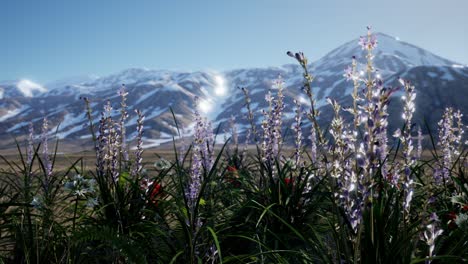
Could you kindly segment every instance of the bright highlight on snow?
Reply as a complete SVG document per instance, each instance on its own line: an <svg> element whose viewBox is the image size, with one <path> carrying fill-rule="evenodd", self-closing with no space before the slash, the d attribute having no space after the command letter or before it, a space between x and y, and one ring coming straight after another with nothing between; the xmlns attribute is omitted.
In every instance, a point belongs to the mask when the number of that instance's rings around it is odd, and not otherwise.
<svg viewBox="0 0 468 264"><path fill-rule="evenodd" d="M200 100L198 105L198 109L202 112L206 114L212 111L213 109L213 105L211 101L210 100L202 99L204 100Z"/></svg>
<svg viewBox="0 0 468 264"><path fill-rule="evenodd" d="M33 91L36 90L40 92L45 92L47 91L45 88L38 84L26 79L22 79L24 80L19 81L17 85L18 88L24 96L28 97L32 97L33 95Z"/></svg>
<svg viewBox="0 0 468 264"><path fill-rule="evenodd" d="M216 75L215 78L215 86L214 91L217 96L222 96L226 95L227 91L226 85L224 77L220 75Z"/></svg>

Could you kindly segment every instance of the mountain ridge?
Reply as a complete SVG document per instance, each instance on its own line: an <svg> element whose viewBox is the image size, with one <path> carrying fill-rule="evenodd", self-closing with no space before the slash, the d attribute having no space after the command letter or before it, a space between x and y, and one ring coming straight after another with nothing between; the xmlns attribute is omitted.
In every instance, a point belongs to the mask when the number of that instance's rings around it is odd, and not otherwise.
<svg viewBox="0 0 468 264"><path fill-rule="evenodd" d="M93 122L97 123L104 104L109 99L114 107L119 105L118 91L123 83L129 93L128 97L129 113L137 108L142 110L146 116L146 139L164 141L178 134L169 107L176 113L181 125L187 128L186 135L190 134L191 119L194 97L201 98L201 110L217 124L228 121L234 115L241 128L247 127L242 108L244 104L242 91L236 87L247 87L250 91L253 109L256 113L258 123L261 118L260 110L266 107L264 96L279 76L284 80L286 98L285 103L291 107L293 98L301 99L302 73L299 65L285 64L277 67L236 69L222 72L206 71L185 71L155 70L143 68L129 68L108 76L76 78L72 81L57 81L50 90L31 96L8 96L0 81L0 107L0 137L10 134L17 136L24 134L27 123L31 120L35 122L36 132L40 127L39 121L46 115L53 128L57 128L58 136L64 139L89 139L89 133L84 127L86 123L83 102L78 99L86 96L91 100ZM396 82L396 76L413 78L413 82L430 90L439 91L440 87L435 87L431 82L439 86L456 87L457 93L465 96L468 80L468 68L413 45L382 33L376 33L379 42L375 52L375 64L379 72L389 85ZM343 76L344 70L351 62L351 57L355 56L363 63L363 52L356 38L332 50L309 66L311 72L315 78L312 84L319 108L323 108L324 116L328 117L325 97L332 97L344 104L349 103L352 86ZM444 97L445 101L436 107L445 107L455 101L455 107L461 103L453 99ZM136 122L131 118L127 131L135 129ZM291 116L293 110L287 107L286 115ZM14 91L15 87L10 85L9 90ZM306 100L300 100L306 106Z"/></svg>

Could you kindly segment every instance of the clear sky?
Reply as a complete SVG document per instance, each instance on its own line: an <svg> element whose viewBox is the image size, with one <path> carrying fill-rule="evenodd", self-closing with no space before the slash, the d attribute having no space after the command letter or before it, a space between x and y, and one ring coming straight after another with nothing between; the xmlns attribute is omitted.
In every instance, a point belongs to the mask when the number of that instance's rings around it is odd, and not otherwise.
<svg viewBox="0 0 468 264"><path fill-rule="evenodd" d="M304 51L311 60L317 59L339 45L365 33L365 26L369 24L377 31L383 32L424 48L438 55L464 64L468 64L468 0L462 0L330 0L324 1L300 0L128 0L0 0L0 80L27 78L42 83L66 77L91 74L100 76L117 72L132 67L144 67L154 69L195 70L225 70L243 67L279 66L293 61L285 55L286 50Z"/></svg>

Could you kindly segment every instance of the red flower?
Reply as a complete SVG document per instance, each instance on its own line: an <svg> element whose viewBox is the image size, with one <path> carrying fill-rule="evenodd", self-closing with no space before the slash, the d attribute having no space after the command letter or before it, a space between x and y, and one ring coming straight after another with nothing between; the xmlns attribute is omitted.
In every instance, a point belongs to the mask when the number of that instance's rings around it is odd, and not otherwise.
<svg viewBox="0 0 468 264"><path fill-rule="evenodd" d="M457 217L456 213L453 211L452 211L448 213L447 218L450 220L455 220Z"/></svg>
<svg viewBox="0 0 468 264"><path fill-rule="evenodd" d="M238 188L240 187L241 183L238 179L239 178L239 174L237 168L234 166L228 166L227 169L226 179L233 187Z"/></svg>
<svg viewBox="0 0 468 264"><path fill-rule="evenodd" d="M467 212L468 210L468 204L466 204L462 207L462 211Z"/></svg>
<svg viewBox="0 0 468 264"><path fill-rule="evenodd" d="M151 194L149 195L149 199L153 204L153 205L157 206L158 205L158 201L162 196L162 191L163 193L162 186L162 185L158 183L155 183L151 186L150 191L151 189Z"/></svg>
<svg viewBox="0 0 468 264"><path fill-rule="evenodd" d="M291 178L285 178L284 181L285 185L288 186L293 184L293 179Z"/></svg>
<svg viewBox="0 0 468 264"><path fill-rule="evenodd" d="M457 223L456 225L455 220L457 217L456 213L453 211L452 211L447 214L447 217L449 220L447 224L448 224L448 228L451 229L455 229L457 227Z"/></svg>

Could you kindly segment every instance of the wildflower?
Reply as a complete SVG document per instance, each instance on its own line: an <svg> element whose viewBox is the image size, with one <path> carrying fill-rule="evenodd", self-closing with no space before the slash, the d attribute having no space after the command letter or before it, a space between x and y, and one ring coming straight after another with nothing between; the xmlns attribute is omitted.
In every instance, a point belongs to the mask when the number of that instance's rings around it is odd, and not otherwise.
<svg viewBox="0 0 468 264"><path fill-rule="evenodd" d="M128 117L126 99L126 95L127 97L128 93L125 89L125 85L121 85L123 86L119 89L118 94L121 98L121 113L119 125L120 135L120 152L122 156L124 164L125 164L129 161L129 157L127 148L126 143L126 131L125 122Z"/></svg>
<svg viewBox="0 0 468 264"><path fill-rule="evenodd" d="M141 172L143 167L142 163L143 157L142 159L143 151L143 122L145 118L141 111L137 109L135 111L138 117L137 120L137 144L135 154L135 163L134 167L132 171L132 175L135 176L139 175Z"/></svg>
<svg viewBox="0 0 468 264"><path fill-rule="evenodd" d="M263 133L262 152L262 158L264 162L268 162L269 164L273 164L274 160L278 155L278 152L281 147L282 143L282 137L281 133L282 127L282 119L283 111L285 106L283 102L284 97L283 90L283 83L280 76L276 82L276 86L278 90L276 98L271 95L271 91L268 92L266 99L269 105L268 111L263 111L264 116L264 120L262 122Z"/></svg>
<svg viewBox="0 0 468 264"><path fill-rule="evenodd" d="M400 79L400 83L404 86L405 94L402 98L404 102L403 118L405 122L403 131L398 130L396 134L400 134L398 137L402 143L403 147L404 167L405 181L403 185L406 195L406 199L404 203L404 209L408 211L412 199L413 189L413 181L411 173L411 168L414 164L415 157L412 153L414 148L413 145L413 140L411 135L412 121L413 114L415 110L415 106L414 101L416 97L416 93L414 91L414 86L412 86L410 82L402 79Z"/></svg>
<svg viewBox="0 0 468 264"><path fill-rule="evenodd" d="M97 198L89 197L86 202L86 206L90 208L93 208L98 205L98 201Z"/></svg>
<svg viewBox="0 0 468 264"><path fill-rule="evenodd" d="M292 178L285 178L284 180L284 184L289 187L289 186L293 186L294 182Z"/></svg>
<svg viewBox="0 0 468 264"><path fill-rule="evenodd" d="M367 27L368 31L367 36L361 36L359 40L359 44L362 48L364 50L368 50L368 51L372 50L377 46L378 42L376 37L374 36L376 35L372 35L370 27Z"/></svg>
<svg viewBox="0 0 468 264"><path fill-rule="evenodd" d="M155 206L159 205L158 204L158 200L161 198L163 191L162 185L158 183L153 183L151 186L150 191L151 189L151 193L149 196L149 201Z"/></svg>
<svg viewBox="0 0 468 264"><path fill-rule="evenodd" d="M239 180L239 173L236 167L234 166L228 166L227 168L226 179L232 186L238 188L240 187L241 183Z"/></svg>
<svg viewBox="0 0 468 264"><path fill-rule="evenodd" d="M294 100L294 102L296 106L295 113L296 111L295 119L295 123L293 127L295 134L295 168L303 167L303 164L300 159L301 159L302 138L302 131L301 127L302 123L302 112L300 103L296 100Z"/></svg>
<svg viewBox="0 0 468 264"><path fill-rule="evenodd" d="M417 150L415 158L417 160L421 158L422 154L422 142L424 138L422 134L422 132L421 127L418 127L418 135L416 139L417 139Z"/></svg>
<svg viewBox="0 0 468 264"><path fill-rule="evenodd" d="M71 181L67 182L64 184L64 188L71 192L72 194L76 196L83 197L89 194L94 193L96 183L94 179L86 179L82 176L80 174L76 174L71 180Z"/></svg>
<svg viewBox="0 0 468 264"><path fill-rule="evenodd" d="M305 57L303 52L298 52L293 54L293 52L289 51L287 53L288 57L289 56L296 59L300 64L305 64L306 66L307 62L307 59Z"/></svg>
<svg viewBox="0 0 468 264"><path fill-rule="evenodd" d="M438 123L439 129L439 140L438 145L442 151L442 158L439 162L439 166L434 174L435 182L440 185L444 181L451 181L450 175L450 171L449 171L453 164L453 159L459 155L460 153L459 149L461 145L461 137L464 132L462 128L464 126L461 122L461 115L460 111L455 112L452 108L446 108L442 118ZM454 123L454 119L456 120Z"/></svg>
<svg viewBox="0 0 468 264"><path fill-rule="evenodd" d="M439 222L440 220L438 216L435 212L434 212L430 214L430 220L433 222Z"/></svg>
<svg viewBox="0 0 468 264"><path fill-rule="evenodd" d="M436 256L432 253L434 253L435 246L435 242L438 236L439 237L443 232L443 230L441 229L437 229L435 222L426 226L427 230L423 232L423 239L429 247L429 252L427 257L431 257ZM431 263L431 261L427 261L427 263Z"/></svg>
<svg viewBox="0 0 468 264"><path fill-rule="evenodd" d="M165 159L163 158L159 159L159 160L155 162L154 166L156 169L157 170L166 170L170 168L171 168L171 163Z"/></svg>
<svg viewBox="0 0 468 264"><path fill-rule="evenodd" d="M237 147L238 143L238 133L236 124L236 120L234 115L231 115L230 121L229 124L230 132L232 141L232 145L235 147Z"/></svg>
<svg viewBox="0 0 468 264"><path fill-rule="evenodd" d="M195 208L195 203L199 194L203 169L207 172L209 172L213 165L213 151L212 147L214 143L214 136L212 131L211 124L206 118L202 118L198 110L198 107L194 107L194 116L195 126L193 147L192 164L190 175L190 183L187 194L186 192L187 199L192 210ZM196 106L198 103L198 97L194 99Z"/></svg>
<svg viewBox="0 0 468 264"><path fill-rule="evenodd" d="M48 142L48 119L45 117L43 120L42 129L42 133L41 137L42 141L41 143L43 148L42 153L43 151L43 156L44 164L46 171L46 180L47 184L46 185L46 189L50 177L52 173L52 163L49 155Z"/></svg>
<svg viewBox="0 0 468 264"><path fill-rule="evenodd" d="M456 213L453 211L452 211L447 214L447 218L450 220L455 220L457 217Z"/></svg>
<svg viewBox="0 0 468 264"><path fill-rule="evenodd" d="M43 199L39 196L34 196L32 201L31 204L35 209L39 209L39 210L44 208L44 206Z"/></svg>
<svg viewBox="0 0 468 264"><path fill-rule="evenodd" d="M249 92L247 88L243 87L241 89L244 95L247 111L247 117L246 117L250 124L250 129L248 130L249 136L252 135L255 142L256 143L258 143L257 132L256 128L255 119L253 112L251 108L251 100L249 96ZM249 137L246 137L246 143L245 141L246 146L248 145L249 141Z"/></svg>

